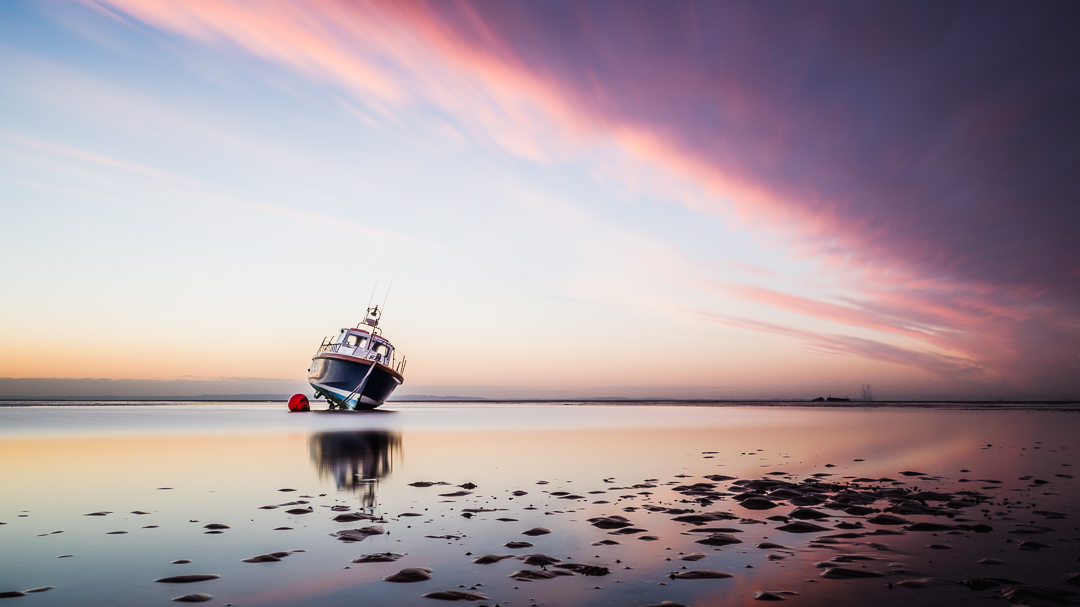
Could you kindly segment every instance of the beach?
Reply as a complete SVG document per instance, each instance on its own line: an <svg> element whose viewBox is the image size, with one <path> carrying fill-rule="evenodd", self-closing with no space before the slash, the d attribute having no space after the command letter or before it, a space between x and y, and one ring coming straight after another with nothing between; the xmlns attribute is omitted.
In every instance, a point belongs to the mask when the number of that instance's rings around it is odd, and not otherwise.
<svg viewBox="0 0 1080 607"><path fill-rule="evenodd" d="M782 600L801 605L983 604L992 598L1015 604L1063 604L1076 599L1079 565L1076 409L1003 404L972 406L664 406L652 404L466 404L391 403L370 413L287 413L284 404L174 403L85 406L0 406L0 589L17 605L165 605L176 599L218 605L418 605L455 601L479 605L733 605Z"/></svg>

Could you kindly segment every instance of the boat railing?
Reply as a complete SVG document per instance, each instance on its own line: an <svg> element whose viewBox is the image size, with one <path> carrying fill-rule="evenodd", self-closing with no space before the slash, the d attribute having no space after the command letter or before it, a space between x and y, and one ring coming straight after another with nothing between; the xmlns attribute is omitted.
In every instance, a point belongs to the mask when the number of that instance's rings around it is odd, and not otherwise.
<svg viewBox="0 0 1080 607"><path fill-rule="evenodd" d="M331 343L330 338L328 337L323 340L316 354L319 354L329 351L333 352L337 352L337 348L338 344Z"/></svg>

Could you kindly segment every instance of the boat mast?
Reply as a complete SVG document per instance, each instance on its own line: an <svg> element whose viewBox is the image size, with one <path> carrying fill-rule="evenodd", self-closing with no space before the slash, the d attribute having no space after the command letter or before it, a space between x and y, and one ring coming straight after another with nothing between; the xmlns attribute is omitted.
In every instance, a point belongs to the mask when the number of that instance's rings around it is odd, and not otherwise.
<svg viewBox="0 0 1080 607"><path fill-rule="evenodd" d="M372 309L372 302L375 298L375 294L379 288L379 281L375 281L375 288L372 289L372 296L367 298L367 314L362 322L356 323L356 328L360 328L362 324L370 327L369 330L373 337L367 340L367 350L371 350L375 342L375 336L381 333L381 329L379 329L379 320L382 316L377 303ZM387 297L390 297L390 287L387 287L387 296L382 298L382 308L386 310L387 304ZM390 281L390 286L394 286L394 281Z"/></svg>

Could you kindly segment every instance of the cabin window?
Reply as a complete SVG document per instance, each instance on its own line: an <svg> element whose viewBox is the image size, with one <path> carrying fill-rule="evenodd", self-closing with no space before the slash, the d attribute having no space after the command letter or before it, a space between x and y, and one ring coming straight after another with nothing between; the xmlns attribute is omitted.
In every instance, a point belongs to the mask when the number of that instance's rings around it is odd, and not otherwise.
<svg viewBox="0 0 1080 607"><path fill-rule="evenodd" d="M367 345L367 338L359 335L353 334L349 334L345 341L345 345L348 347L354 348L358 347L363 348Z"/></svg>
<svg viewBox="0 0 1080 607"><path fill-rule="evenodd" d="M374 351L380 355L386 357L389 353L389 348L387 344L381 343L377 343L375 347L374 346Z"/></svg>

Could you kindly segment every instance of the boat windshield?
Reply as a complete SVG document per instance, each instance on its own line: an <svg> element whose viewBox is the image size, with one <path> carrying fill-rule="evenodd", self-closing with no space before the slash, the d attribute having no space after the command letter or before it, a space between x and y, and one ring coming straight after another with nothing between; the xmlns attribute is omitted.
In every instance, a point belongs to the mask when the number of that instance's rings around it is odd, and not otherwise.
<svg viewBox="0 0 1080 607"><path fill-rule="evenodd" d="M366 346L367 342L367 338L354 334L349 334L344 342L347 347L358 347L362 348Z"/></svg>

